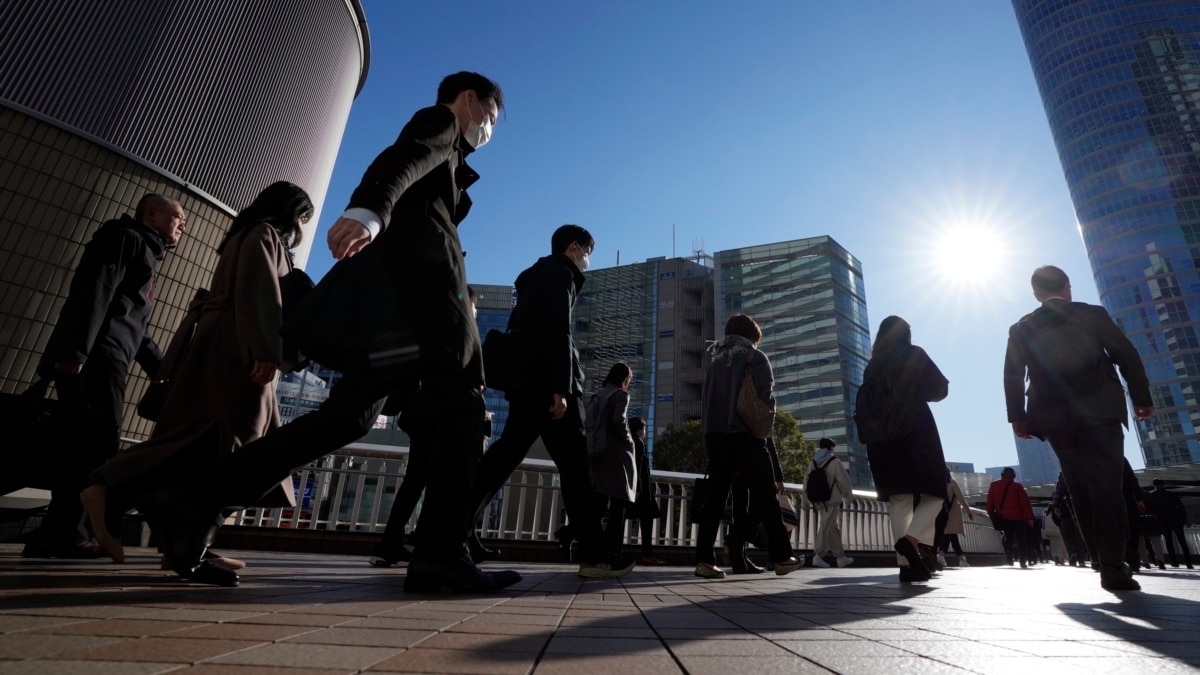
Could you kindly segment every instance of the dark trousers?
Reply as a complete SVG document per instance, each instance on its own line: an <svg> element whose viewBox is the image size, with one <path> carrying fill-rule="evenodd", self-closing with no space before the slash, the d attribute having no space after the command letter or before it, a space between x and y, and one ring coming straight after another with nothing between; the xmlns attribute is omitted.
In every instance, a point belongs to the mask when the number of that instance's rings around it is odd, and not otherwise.
<svg viewBox="0 0 1200 675"><path fill-rule="evenodd" d="M559 471L561 494L574 537L580 544L579 556L583 563L596 563L606 558L603 532L595 505L595 495L591 483L579 398L568 397L566 414L556 421L549 415L550 395L544 399L516 399L510 401L509 414L500 438L493 443L480 461L469 503L472 507L469 516L461 521L470 529L479 513L505 484L526 456L534 442L540 437Z"/></svg>
<svg viewBox="0 0 1200 675"><path fill-rule="evenodd" d="M349 373L338 382L320 408L281 427L232 454L226 455L189 482L191 495L201 507L213 512L227 506L248 506L257 502L264 494L296 468L320 458L364 436L371 429L396 383ZM430 441L425 488L425 503L417 526L422 535L413 559L432 560L453 560L463 555L463 527L472 512L464 495L472 482L484 444L485 406L481 390L452 376L422 378L421 393L403 404L405 411L418 415L427 424Z"/></svg>
<svg viewBox="0 0 1200 675"><path fill-rule="evenodd" d="M705 434L705 445L708 456L708 489L700 519L696 550L697 562L715 564L714 545L728 495L735 482L747 486L748 512L761 519L769 542L769 555L772 562L784 561L792 556L792 548L780 513L771 461L764 441L743 433L715 434ZM735 516L734 531L740 531Z"/></svg>
<svg viewBox="0 0 1200 675"><path fill-rule="evenodd" d="M1164 535L1164 539L1170 564L1177 565L1178 561L1173 540L1177 538L1179 544L1181 548L1184 562L1189 567L1193 566L1192 559L1187 540L1186 541L1183 524L1174 525L1170 525L1163 523Z"/></svg>
<svg viewBox="0 0 1200 675"><path fill-rule="evenodd" d="M653 523L653 519L643 517L639 517L639 522L641 553L642 557L649 558L654 558L654 551L652 535Z"/></svg>
<svg viewBox="0 0 1200 675"><path fill-rule="evenodd" d="M52 421L56 456L62 461L53 467L56 475L51 492L51 502L40 533L47 538L70 542L78 540L77 529L83 513L78 494L89 485L89 474L117 453L129 365L94 356L88 360L79 376L57 376L54 382L62 414Z"/></svg>
<svg viewBox="0 0 1200 675"><path fill-rule="evenodd" d="M1017 560L1024 564L1031 561L1031 555L1029 549L1029 538L1027 522L1020 520L1005 520L1004 529L1004 546L1007 559L1011 562Z"/></svg>
<svg viewBox="0 0 1200 675"><path fill-rule="evenodd" d="M596 494L596 513L605 513L606 522L603 529L605 550L610 553L619 554L623 549L623 542L624 526L627 514L633 507L632 503L621 499L601 494Z"/></svg>
<svg viewBox="0 0 1200 675"><path fill-rule="evenodd" d="M1119 420L1082 417L1072 417L1045 430L1045 435L1059 459L1083 540L1093 561L1106 565L1119 566L1124 562L1126 541L1129 525L1123 497L1123 434Z"/></svg>
<svg viewBox="0 0 1200 675"><path fill-rule="evenodd" d="M943 539L942 546L939 550L946 552L950 552L952 547L954 553L958 556L964 555L958 535L953 533L951 534L944 534Z"/></svg>
<svg viewBox="0 0 1200 675"><path fill-rule="evenodd" d="M431 462L430 449L436 441L423 433L423 429L408 425L402 419L401 426L410 437L410 448L404 476L396 492L386 525L381 550L385 556L398 553L405 544L405 527L426 488L429 466Z"/></svg>
<svg viewBox="0 0 1200 675"><path fill-rule="evenodd" d="M941 510L935 520L935 530L933 543L933 547L939 551L944 551L942 544L945 537L945 531L950 515L945 501Z"/></svg>
<svg viewBox="0 0 1200 675"><path fill-rule="evenodd" d="M1087 556L1085 548L1081 541L1073 512L1068 508L1062 508L1059 524L1063 539L1068 552L1069 562L1073 563L1080 562Z"/></svg>

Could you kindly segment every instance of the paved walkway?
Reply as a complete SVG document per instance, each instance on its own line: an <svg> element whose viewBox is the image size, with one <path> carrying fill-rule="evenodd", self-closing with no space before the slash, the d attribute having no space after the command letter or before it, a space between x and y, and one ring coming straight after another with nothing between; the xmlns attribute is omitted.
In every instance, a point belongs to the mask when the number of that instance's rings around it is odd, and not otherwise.
<svg viewBox="0 0 1200 675"><path fill-rule="evenodd" d="M37 561L20 559L17 545L0 544L0 673L288 673L302 675L366 672L476 673L791 673L1103 673L1200 672L1200 573L1169 569L1140 576L1144 592L1118 595L1102 591L1094 572L1056 567L950 569L930 583L901 587L893 570L878 568L817 570L808 567L785 577L766 575L709 582L696 579L686 568L641 568L619 581L580 581L571 566L520 565L526 581L497 596L413 596L402 592L403 571L371 569L361 558L238 552L250 565L238 590L191 586L158 570L153 550L131 549L130 563L120 566L94 561Z"/></svg>

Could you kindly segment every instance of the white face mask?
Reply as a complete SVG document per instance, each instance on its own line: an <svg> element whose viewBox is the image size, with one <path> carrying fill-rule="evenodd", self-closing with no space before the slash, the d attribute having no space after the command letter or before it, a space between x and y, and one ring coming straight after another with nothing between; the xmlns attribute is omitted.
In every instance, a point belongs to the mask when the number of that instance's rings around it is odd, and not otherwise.
<svg viewBox="0 0 1200 675"><path fill-rule="evenodd" d="M473 115L464 134L464 138L473 148L477 150L485 145L490 139L492 131L492 124L490 118L482 105L477 102L483 115L483 123L475 123ZM470 115L470 108L468 105L468 112Z"/></svg>
<svg viewBox="0 0 1200 675"><path fill-rule="evenodd" d="M590 261L589 255L585 253L582 258L574 261L580 272L586 272L589 267Z"/></svg>

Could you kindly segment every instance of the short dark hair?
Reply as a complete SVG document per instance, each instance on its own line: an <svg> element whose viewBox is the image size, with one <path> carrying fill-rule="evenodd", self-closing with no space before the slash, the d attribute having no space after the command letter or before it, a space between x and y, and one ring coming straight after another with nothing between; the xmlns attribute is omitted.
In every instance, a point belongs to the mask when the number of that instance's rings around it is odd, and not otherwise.
<svg viewBox="0 0 1200 675"><path fill-rule="evenodd" d="M887 354L901 347L912 345L911 325L901 317L893 315L885 318L880 324L872 349L872 356Z"/></svg>
<svg viewBox="0 0 1200 675"><path fill-rule="evenodd" d="M172 201L160 194L154 193L148 193L141 198L136 206L134 217L137 222L144 222L145 215L148 210L158 210L168 208Z"/></svg>
<svg viewBox="0 0 1200 675"><path fill-rule="evenodd" d="M822 448L834 448L836 444L832 439L825 437L818 440L818 446Z"/></svg>
<svg viewBox="0 0 1200 675"><path fill-rule="evenodd" d="M616 362L611 366L607 376L603 381L602 386L607 386L612 385L619 386L632 376L632 370L630 366L623 362Z"/></svg>
<svg viewBox="0 0 1200 675"><path fill-rule="evenodd" d="M642 417L638 416L628 418L628 425L631 432L635 434L646 429L646 422Z"/></svg>
<svg viewBox="0 0 1200 675"><path fill-rule="evenodd" d="M763 334L761 328L753 318L745 314L736 314L729 317L725 325L725 336L736 335L746 338L756 345L761 341Z"/></svg>
<svg viewBox="0 0 1200 675"><path fill-rule="evenodd" d="M577 243L582 247L589 250L594 249L594 240L591 234L583 227L573 224L565 224L555 230L551 239L551 254L565 253L566 249L573 243Z"/></svg>
<svg viewBox="0 0 1200 675"><path fill-rule="evenodd" d="M1047 265L1037 268L1033 273L1031 279L1031 285L1034 291L1038 293L1049 293L1063 291L1069 284L1069 278L1063 270L1055 266Z"/></svg>
<svg viewBox="0 0 1200 675"><path fill-rule="evenodd" d="M437 104L449 104L454 102L462 91L474 91L480 100L490 100L495 102L498 110L504 110L504 95L499 85L492 80L476 72L460 71L444 78L439 85L437 93Z"/></svg>
<svg viewBox="0 0 1200 675"><path fill-rule="evenodd" d="M1005 467L1001 473L1002 476L1007 475L1011 475L1015 478L1016 472L1012 467Z"/></svg>

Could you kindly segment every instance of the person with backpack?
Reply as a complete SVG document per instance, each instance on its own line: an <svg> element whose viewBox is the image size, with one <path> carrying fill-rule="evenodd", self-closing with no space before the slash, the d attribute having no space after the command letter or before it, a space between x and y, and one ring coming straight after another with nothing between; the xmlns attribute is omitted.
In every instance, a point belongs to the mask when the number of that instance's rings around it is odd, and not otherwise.
<svg viewBox="0 0 1200 675"><path fill-rule="evenodd" d="M841 504L852 497L850 478L842 461L832 453L836 443L831 438L821 438L818 442L818 450L809 466L805 481L805 495L817 513L819 522L814 544L812 563L814 567L827 568L831 565L822 557L827 553L835 556L837 567L844 568L853 563L855 559L846 555L841 541L840 516Z"/></svg>
<svg viewBox="0 0 1200 675"><path fill-rule="evenodd" d="M621 554L626 515L631 511L638 492L638 470L635 454L635 448L627 417L630 398L628 389L633 379L633 372L625 362L617 362L612 366L599 391L587 405L584 421L590 477L596 494L597 513L607 513L607 519L604 530L604 544L610 554Z"/></svg>
<svg viewBox="0 0 1200 675"><path fill-rule="evenodd" d="M911 326L900 316L889 316L881 322L856 400L855 422L861 440L867 444L869 462L879 500L888 502L891 522L900 569L900 582L928 581L932 572L918 551L919 546L933 547L936 517L946 499L945 460L937 426L928 403L942 400L948 395L948 381L923 349L912 344Z"/></svg>
<svg viewBox="0 0 1200 675"><path fill-rule="evenodd" d="M1126 382L1137 421L1149 420L1154 412L1146 371L1137 350L1103 307L1072 301L1069 277L1058 267L1044 266L1034 270L1031 280L1033 294L1042 305L1010 327L1004 367L1004 386L1008 419L1016 436L1027 439L1036 436L1049 442L1059 459L1086 547L1100 566L1102 588L1113 591L1140 590L1124 560L1129 523L1121 493L1124 447L1122 426L1129 425L1124 392L1117 368Z"/></svg>

